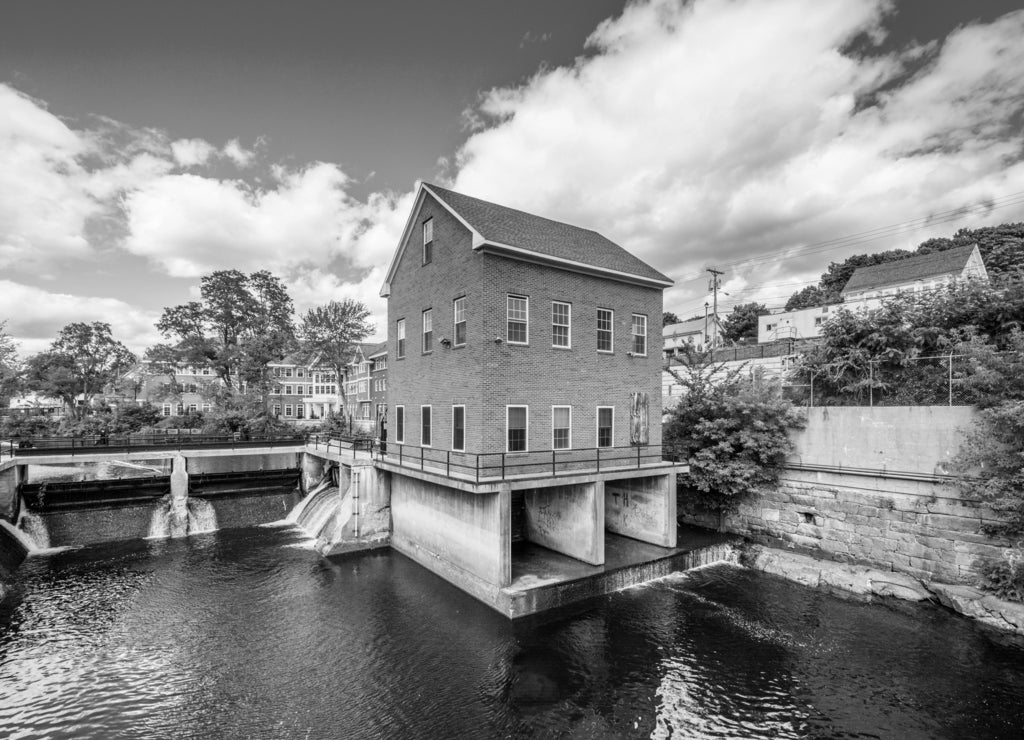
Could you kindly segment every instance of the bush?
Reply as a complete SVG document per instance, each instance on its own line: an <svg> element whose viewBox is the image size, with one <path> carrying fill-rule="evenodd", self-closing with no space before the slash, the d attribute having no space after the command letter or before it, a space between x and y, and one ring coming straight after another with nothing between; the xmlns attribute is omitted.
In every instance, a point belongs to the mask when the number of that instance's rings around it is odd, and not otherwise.
<svg viewBox="0 0 1024 740"><path fill-rule="evenodd" d="M805 416L788 401L782 398L776 385L765 383L758 373L744 378L745 366L727 372L722 364L710 365L694 361L668 370L683 387L684 396L674 409L669 410L663 429L663 444L676 449L690 465L689 473L679 475L679 483L696 491L696 505L706 510L722 512L732 510L747 496L777 482L780 468L792 447L788 431L803 427Z"/></svg>
<svg viewBox="0 0 1024 740"><path fill-rule="evenodd" d="M987 525L985 529L989 534L1006 535L1024 534L1024 446L1024 400L1010 400L980 412L973 430L967 436L953 463L958 473L960 489L969 497L990 507L1000 515L1000 520Z"/></svg>
<svg viewBox="0 0 1024 740"><path fill-rule="evenodd" d="M1024 561L1018 559L1000 561L986 565L982 571L982 588L999 598L1004 600L1024 603Z"/></svg>

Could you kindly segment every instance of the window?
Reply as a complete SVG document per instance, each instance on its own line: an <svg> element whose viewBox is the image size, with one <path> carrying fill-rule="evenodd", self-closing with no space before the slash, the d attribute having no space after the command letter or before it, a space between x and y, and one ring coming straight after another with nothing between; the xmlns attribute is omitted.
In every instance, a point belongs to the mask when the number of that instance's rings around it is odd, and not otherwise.
<svg viewBox="0 0 1024 740"><path fill-rule="evenodd" d="M400 359L405 357L405 319L399 319L396 326L397 346L396 356Z"/></svg>
<svg viewBox="0 0 1024 740"><path fill-rule="evenodd" d="M431 416L432 408L428 404L427 406L421 406L421 446L427 447L431 447Z"/></svg>
<svg viewBox="0 0 1024 740"><path fill-rule="evenodd" d="M162 415L166 417L171 415L171 404L165 403L162 407Z"/></svg>
<svg viewBox="0 0 1024 740"><path fill-rule="evenodd" d="M183 415L184 411L184 407L183 404L179 403L176 406L176 415Z"/></svg>
<svg viewBox="0 0 1024 740"><path fill-rule="evenodd" d="M454 328L454 346L463 346L466 342L465 297L461 297L453 300Z"/></svg>
<svg viewBox="0 0 1024 740"><path fill-rule="evenodd" d="M292 395L293 391L293 386L291 385L285 385L285 395Z"/></svg>
<svg viewBox="0 0 1024 740"><path fill-rule="evenodd" d="M210 372L209 368L204 367L203 369L202 367L201 375L205 376L209 376Z"/></svg>
<svg viewBox="0 0 1024 740"><path fill-rule="evenodd" d="M209 403L204 403L202 406L202 411L205 413L210 411L211 409L211 404Z"/></svg>
<svg viewBox="0 0 1024 740"><path fill-rule="evenodd" d="M422 338L422 351L425 353L432 351L432 309L428 309L422 312L422 329L423 333Z"/></svg>
<svg viewBox="0 0 1024 740"><path fill-rule="evenodd" d="M296 376L300 378L304 377L304 369L300 368L296 370Z"/></svg>
<svg viewBox="0 0 1024 740"><path fill-rule="evenodd" d="M823 317L819 316L814 318L814 323L815 327L819 327L822 326L823 322Z"/></svg>
<svg viewBox="0 0 1024 740"><path fill-rule="evenodd" d="M528 449L527 424L528 420L528 406L507 406L507 452L522 452Z"/></svg>
<svg viewBox="0 0 1024 740"><path fill-rule="evenodd" d="M397 443L404 443L405 410L404 406L396 406L395 439Z"/></svg>
<svg viewBox="0 0 1024 740"><path fill-rule="evenodd" d="M197 404L193 403L188 405L188 409L189 413L194 413L198 411L198 408Z"/></svg>
<svg viewBox="0 0 1024 740"><path fill-rule="evenodd" d="M273 409L273 414L275 417L279 417L281 412L281 408L280 404L274 404Z"/></svg>
<svg viewBox="0 0 1024 740"><path fill-rule="evenodd" d="M452 450L461 451L465 450L465 405L456 405L452 407Z"/></svg>
<svg viewBox="0 0 1024 740"><path fill-rule="evenodd" d="M612 447L613 443L613 421L614 407L597 407L597 447Z"/></svg>
<svg viewBox="0 0 1024 740"><path fill-rule="evenodd" d="M597 352L613 352L613 321L614 313L612 310L597 308Z"/></svg>
<svg viewBox="0 0 1024 740"><path fill-rule="evenodd" d="M552 449L557 450L571 449L571 406L552 406Z"/></svg>
<svg viewBox="0 0 1024 740"><path fill-rule="evenodd" d="M647 317L643 315L632 314L632 351L634 355L642 356L646 356L647 352Z"/></svg>
<svg viewBox="0 0 1024 740"><path fill-rule="evenodd" d="M432 218L423 222L422 226L423 234L423 243L422 264L429 264L432 260L433 225Z"/></svg>
<svg viewBox="0 0 1024 740"><path fill-rule="evenodd" d="M776 324L771 323L767 323L766 326L766 331L772 331L776 329Z"/></svg>
<svg viewBox="0 0 1024 740"><path fill-rule="evenodd" d="M523 296L507 295L507 339L508 343L523 344L528 343L528 298Z"/></svg>
<svg viewBox="0 0 1024 740"><path fill-rule="evenodd" d="M305 409L304 405L296 405L296 416L299 420L305 418Z"/></svg>
<svg viewBox="0 0 1024 740"><path fill-rule="evenodd" d="M289 377L288 378L292 377L292 368L286 368L285 371L285 377Z"/></svg>
<svg viewBox="0 0 1024 740"><path fill-rule="evenodd" d="M285 416L290 418L293 414L293 406L290 404L286 404L284 408Z"/></svg>
<svg viewBox="0 0 1024 740"><path fill-rule="evenodd" d="M560 302L556 301L552 303L552 347L567 348L571 347L570 325L571 309L571 304Z"/></svg>

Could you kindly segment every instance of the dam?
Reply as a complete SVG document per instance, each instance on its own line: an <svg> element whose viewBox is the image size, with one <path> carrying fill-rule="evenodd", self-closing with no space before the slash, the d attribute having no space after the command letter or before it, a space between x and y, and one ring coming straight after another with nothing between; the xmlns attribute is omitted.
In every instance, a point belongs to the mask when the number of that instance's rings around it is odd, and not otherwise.
<svg viewBox="0 0 1024 740"><path fill-rule="evenodd" d="M263 524L294 524L305 530L318 553L329 558L377 548L393 548L511 619L560 607L678 571L737 557L730 538L676 524L675 476L680 467L652 448L604 452L589 461L582 452L535 461L525 456L491 462L455 463L394 445L384 450L367 447L356 441L314 437L298 440L253 441L242 448L196 444L180 449L20 449L0 464L0 511L6 521L0 533L10 549L31 552L149 538L173 538ZM112 462L146 472L143 476L73 481L32 481L29 469Z"/></svg>

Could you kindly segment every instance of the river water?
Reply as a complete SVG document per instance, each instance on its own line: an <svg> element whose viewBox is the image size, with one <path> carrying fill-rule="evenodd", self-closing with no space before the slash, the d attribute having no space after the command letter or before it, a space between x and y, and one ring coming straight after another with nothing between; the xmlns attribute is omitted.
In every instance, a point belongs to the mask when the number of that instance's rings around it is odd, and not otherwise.
<svg viewBox="0 0 1024 740"><path fill-rule="evenodd" d="M733 566L717 566L617 593L562 617L511 623L400 555L387 552L331 561L320 559L296 529L255 528L206 534L176 541L144 541L31 557L17 573L8 598L0 604L0 738L357 738L624 737L1019 738L1024 724L1024 649L996 643L965 620L932 606L880 605L842 599Z"/></svg>

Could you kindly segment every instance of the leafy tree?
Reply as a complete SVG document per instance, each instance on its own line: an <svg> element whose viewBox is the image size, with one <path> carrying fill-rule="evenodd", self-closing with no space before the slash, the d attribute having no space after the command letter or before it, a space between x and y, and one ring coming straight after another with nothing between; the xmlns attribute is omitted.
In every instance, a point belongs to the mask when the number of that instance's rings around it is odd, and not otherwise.
<svg viewBox="0 0 1024 740"><path fill-rule="evenodd" d="M6 409L8 399L15 392L20 370L16 345L13 339L6 331L6 321L0 321L0 402Z"/></svg>
<svg viewBox="0 0 1024 740"><path fill-rule="evenodd" d="M764 304L752 302L750 303L737 305L723 323L723 337L726 341L737 342L752 339L756 341L758 333L758 316L769 314L768 310Z"/></svg>
<svg viewBox="0 0 1024 740"><path fill-rule="evenodd" d="M672 312L663 312L663 326L666 326L672 324L680 323L678 316Z"/></svg>
<svg viewBox="0 0 1024 740"><path fill-rule="evenodd" d="M683 397L677 406L669 411L663 430L663 444L677 449L690 466L690 472L680 475L680 484L693 489L697 505L706 510L724 512L734 509L744 497L776 482L785 457L793 448L788 432L804 425L804 416L779 394L776 386L764 383L759 375L745 376L745 366L728 371L723 364L709 364L696 360L689 360L667 369L683 387Z"/></svg>
<svg viewBox="0 0 1024 740"><path fill-rule="evenodd" d="M120 342L113 338L109 324L102 322L85 323L79 322L63 327L49 349L28 359L26 371L26 383L28 388L62 400L76 419L84 416L94 396L118 377L120 373L136 362L136 357ZM76 406L75 401L81 395L82 406Z"/></svg>
<svg viewBox="0 0 1024 740"><path fill-rule="evenodd" d="M784 307L787 311L818 306L827 305L831 303L838 302L839 298L838 293L834 294L830 293L826 294L819 285L809 285L791 295Z"/></svg>
<svg viewBox="0 0 1024 740"><path fill-rule="evenodd" d="M374 331L374 326L368 321L370 313L364 303L347 298L341 301L335 301L310 309L303 315L299 332L311 361L331 369L336 375L342 407L348 407L343 380L346 368L351 359L357 344Z"/></svg>
<svg viewBox="0 0 1024 740"><path fill-rule="evenodd" d="M211 368L231 392L239 391L243 380L262 389L264 405L270 385L267 363L282 358L294 348L293 304L281 280L265 270L246 275L236 270L223 270L201 277L200 300L165 309L157 325L159 332L175 342L170 345L157 345L146 354L156 372L170 373L178 363Z"/></svg>

